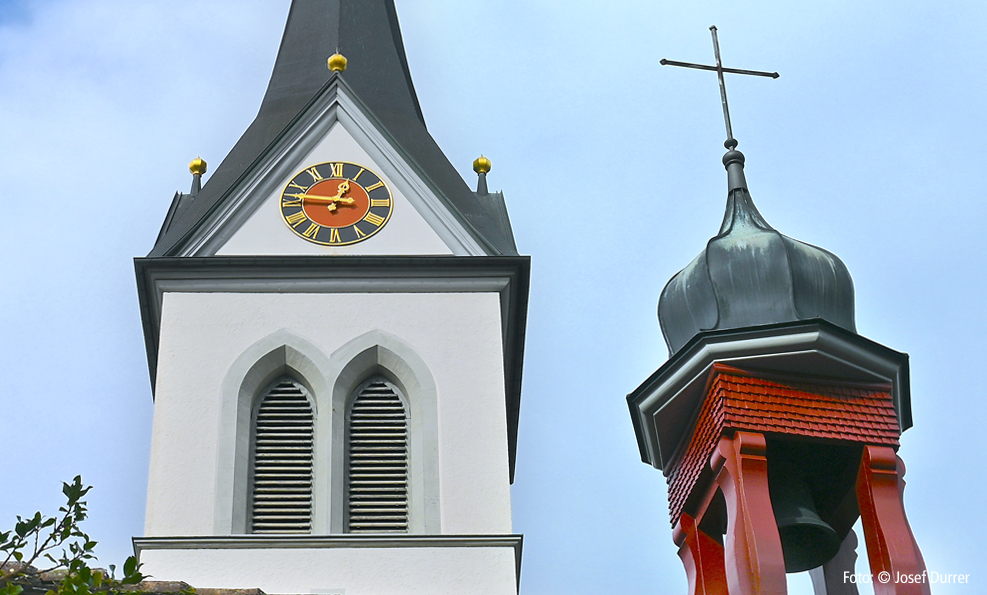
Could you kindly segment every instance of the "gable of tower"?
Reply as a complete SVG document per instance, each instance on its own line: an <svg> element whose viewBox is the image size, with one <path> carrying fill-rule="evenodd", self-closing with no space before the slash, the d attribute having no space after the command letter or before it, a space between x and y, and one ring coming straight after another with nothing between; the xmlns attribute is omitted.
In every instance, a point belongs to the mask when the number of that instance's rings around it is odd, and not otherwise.
<svg viewBox="0 0 987 595"><path fill-rule="evenodd" d="M452 255L488 255L496 253L487 240L467 221L408 153L392 141L387 131L354 94L342 78L334 77L239 182L233 185L213 213L203 218L174 249L177 255L196 256L324 254L339 255ZM304 202L305 212L296 206L305 192L332 195L338 184L328 191L316 189L331 183L336 168L349 163L343 170L352 188L346 196L356 195L361 188L377 188L364 198L386 206L366 208L358 226L333 228L334 219L347 217L362 206L341 204L330 213L326 204ZM501 194L490 194L476 198L493 207L506 230L510 230ZM318 224L312 238L303 235Z"/></svg>
<svg viewBox="0 0 987 595"><path fill-rule="evenodd" d="M176 195L150 257L231 254L413 254L514 255L518 254L501 193L472 192L427 131L408 70L393 2L379 2L293 2L270 84L256 118L199 192ZM328 214L314 213L326 204L314 204L307 223L283 222L293 211L266 219L256 213L274 209L274 196L280 196L294 176L314 165L336 161L369 166L394 193L394 218L386 221L389 230L352 241L338 240L328 232L310 247L302 241L292 244L282 228L295 225L303 235L312 225L339 227ZM327 59L336 49L344 53L353 48L348 67L337 62L333 73L327 66ZM371 226L383 212L372 211L368 219ZM360 224L360 233L371 235L366 224ZM346 204L333 215L353 210Z"/></svg>

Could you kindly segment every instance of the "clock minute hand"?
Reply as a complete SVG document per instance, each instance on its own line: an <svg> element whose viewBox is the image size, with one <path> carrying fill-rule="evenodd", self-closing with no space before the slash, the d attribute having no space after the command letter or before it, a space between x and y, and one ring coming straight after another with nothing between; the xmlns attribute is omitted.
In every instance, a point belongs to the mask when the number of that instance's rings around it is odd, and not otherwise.
<svg viewBox="0 0 987 595"><path fill-rule="evenodd" d="M353 204L354 199L349 197L345 198L338 195L329 197L327 196L314 195L299 193L300 194L287 195L293 197L300 198L306 201L318 203L334 203Z"/></svg>

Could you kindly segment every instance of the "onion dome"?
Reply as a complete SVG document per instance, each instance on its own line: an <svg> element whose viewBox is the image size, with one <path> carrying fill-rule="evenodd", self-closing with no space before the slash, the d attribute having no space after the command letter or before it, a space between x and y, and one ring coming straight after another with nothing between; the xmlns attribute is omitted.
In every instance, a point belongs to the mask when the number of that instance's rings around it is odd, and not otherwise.
<svg viewBox="0 0 987 595"><path fill-rule="evenodd" d="M825 250L782 235L767 223L753 203L744 176L744 157L733 144L722 159L728 173L728 197L725 215L719 233L708 242L706 249L666 284L659 301L658 318L671 357L697 335L706 331L734 329L821 318L855 333L853 284L847 268L837 256Z"/></svg>

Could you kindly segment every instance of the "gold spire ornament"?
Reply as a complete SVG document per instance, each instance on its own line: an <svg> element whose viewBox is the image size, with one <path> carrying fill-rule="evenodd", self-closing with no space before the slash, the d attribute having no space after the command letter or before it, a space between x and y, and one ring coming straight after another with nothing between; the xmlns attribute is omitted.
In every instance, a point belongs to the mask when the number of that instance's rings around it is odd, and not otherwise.
<svg viewBox="0 0 987 595"><path fill-rule="evenodd" d="M333 72L341 72L346 70L348 60L341 54L337 52L328 58L328 68Z"/></svg>
<svg viewBox="0 0 987 595"><path fill-rule="evenodd" d="M473 169L476 173L481 174L485 174L489 172L491 168L491 161L487 158L481 154L473 163Z"/></svg>
<svg viewBox="0 0 987 595"><path fill-rule="evenodd" d="M204 160L199 157L197 157L189 163L189 168L190 172L194 175L202 175L206 173L207 169L207 164Z"/></svg>

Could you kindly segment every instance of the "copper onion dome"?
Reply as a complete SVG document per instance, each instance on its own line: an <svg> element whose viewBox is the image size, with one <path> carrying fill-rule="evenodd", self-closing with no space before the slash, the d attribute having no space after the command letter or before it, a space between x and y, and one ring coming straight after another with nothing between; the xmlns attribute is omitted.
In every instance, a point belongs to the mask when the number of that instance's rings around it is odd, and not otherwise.
<svg viewBox="0 0 987 595"><path fill-rule="evenodd" d="M667 283L659 299L658 318L671 356L696 336L707 331L733 329L821 318L855 333L853 283L847 268L837 256L825 250L782 235L767 223L753 203L744 176L744 155L731 147L722 159L728 173L728 197L725 215L719 233L708 242L706 249Z"/></svg>

